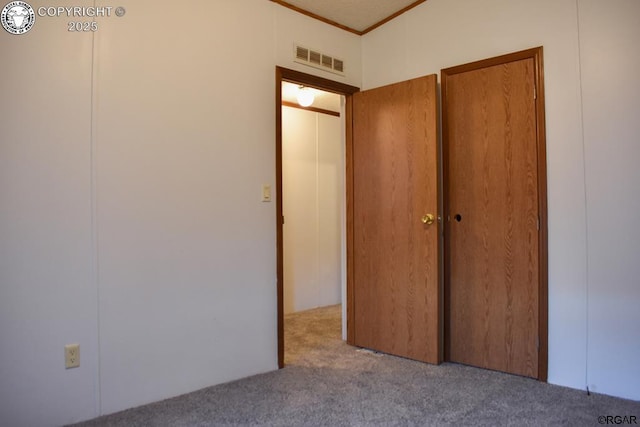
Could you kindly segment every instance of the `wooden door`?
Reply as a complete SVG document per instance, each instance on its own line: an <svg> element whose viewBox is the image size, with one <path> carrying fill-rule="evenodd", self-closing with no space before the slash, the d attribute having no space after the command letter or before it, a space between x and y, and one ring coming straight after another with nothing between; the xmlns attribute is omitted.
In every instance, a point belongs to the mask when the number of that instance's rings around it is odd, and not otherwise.
<svg viewBox="0 0 640 427"><path fill-rule="evenodd" d="M449 69L443 71L443 124L445 173L447 278L447 330L448 360L461 363L537 378L546 377L546 345L543 363L540 352L540 341L546 336L546 301L546 297L541 296L541 286L547 287L543 275L546 261L540 257L546 244L545 180L544 173L544 137L539 138L539 113L538 96L541 88L537 84L541 51L533 50Z"/></svg>
<svg viewBox="0 0 640 427"><path fill-rule="evenodd" d="M441 359L439 308L440 304L438 244L439 246L439 227L437 219L433 224L423 224L423 216L430 214L437 218L438 210L437 114L436 76L432 75L354 94L353 105L353 264L353 343L358 346L426 362L438 363Z"/></svg>

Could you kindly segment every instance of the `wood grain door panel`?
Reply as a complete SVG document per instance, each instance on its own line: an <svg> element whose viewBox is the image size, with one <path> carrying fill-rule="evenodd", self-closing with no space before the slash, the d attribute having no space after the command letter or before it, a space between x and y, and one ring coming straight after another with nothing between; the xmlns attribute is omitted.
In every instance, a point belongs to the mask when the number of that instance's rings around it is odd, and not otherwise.
<svg viewBox="0 0 640 427"><path fill-rule="evenodd" d="M446 195L448 202L448 353L451 361L532 377L538 377L540 254L538 158L534 59L529 58L446 75L445 113L446 117L447 170Z"/></svg>
<svg viewBox="0 0 640 427"><path fill-rule="evenodd" d="M438 214L437 111L436 75L432 75L354 94L353 161L353 209L354 341L355 345L426 362L437 363L441 360L440 329L440 297L438 263L439 232L437 223L425 226L420 219L426 213Z"/></svg>

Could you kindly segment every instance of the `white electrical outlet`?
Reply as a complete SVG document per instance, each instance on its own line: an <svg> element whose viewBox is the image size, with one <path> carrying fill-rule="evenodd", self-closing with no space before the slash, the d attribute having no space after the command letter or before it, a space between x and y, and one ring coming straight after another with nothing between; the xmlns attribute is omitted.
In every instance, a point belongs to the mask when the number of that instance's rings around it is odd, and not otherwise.
<svg viewBox="0 0 640 427"><path fill-rule="evenodd" d="M80 366L80 361L79 344L69 344L64 346L65 354L65 369L75 368Z"/></svg>

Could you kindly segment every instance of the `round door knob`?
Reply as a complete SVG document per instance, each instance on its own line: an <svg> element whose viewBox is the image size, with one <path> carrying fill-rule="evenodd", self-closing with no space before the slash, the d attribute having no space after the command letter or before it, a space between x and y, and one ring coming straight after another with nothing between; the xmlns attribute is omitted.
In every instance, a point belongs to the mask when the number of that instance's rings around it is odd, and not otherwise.
<svg viewBox="0 0 640 427"><path fill-rule="evenodd" d="M421 220L423 224L430 225L435 221L435 216L432 214L424 214L426 215L422 216Z"/></svg>

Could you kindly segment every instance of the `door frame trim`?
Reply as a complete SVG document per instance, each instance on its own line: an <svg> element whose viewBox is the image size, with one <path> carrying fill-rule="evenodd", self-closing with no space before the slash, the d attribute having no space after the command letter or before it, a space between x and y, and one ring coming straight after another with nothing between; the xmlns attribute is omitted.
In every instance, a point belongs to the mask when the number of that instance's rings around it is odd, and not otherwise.
<svg viewBox="0 0 640 427"><path fill-rule="evenodd" d="M282 169L282 82L286 81L311 87L345 96L345 154L346 218L346 274L347 282L346 286L347 330L347 343L352 344L354 339L353 334L353 274L353 179L352 100L352 95L360 90L360 88L320 77L281 67L276 65L275 77L276 94L275 98L276 142L276 213L277 277L277 336L278 368L284 368L284 257L283 224Z"/></svg>
<svg viewBox="0 0 640 427"><path fill-rule="evenodd" d="M448 116L445 108L446 100L447 76L525 59L533 59L534 67L536 126L537 151L538 191L539 227L538 239L539 245L539 263L538 298L539 303L538 324L538 369L537 378L541 381L547 381L548 363L548 229L546 140L543 53L543 46L538 47L452 67L441 70L442 128L442 152L444 215L448 215L449 209L448 188L449 178L449 153ZM450 314L450 225L445 216L444 239L444 290L445 308L444 312L445 360L450 361L450 332L449 328Z"/></svg>

